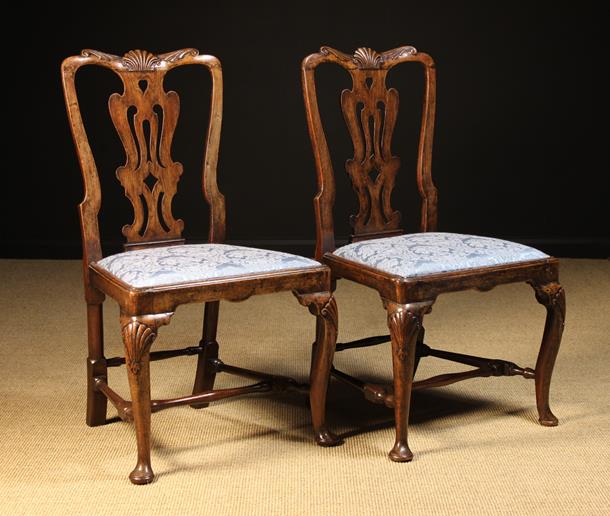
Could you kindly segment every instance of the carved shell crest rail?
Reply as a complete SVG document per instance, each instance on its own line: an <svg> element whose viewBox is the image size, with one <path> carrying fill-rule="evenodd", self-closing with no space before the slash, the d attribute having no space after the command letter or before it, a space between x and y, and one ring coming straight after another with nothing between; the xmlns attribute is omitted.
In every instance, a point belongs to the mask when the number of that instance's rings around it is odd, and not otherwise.
<svg viewBox="0 0 610 516"><path fill-rule="evenodd" d="M321 47L321 53L334 56L346 66L352 78L352 90L343 90L341 98L341 108L354 146L354 157L346 161L346 169L358 198L359 210L357 214L351 216L350 221L356 236L400 231L400 213L391 207L391 196L400 163L399 157L392 155L391 146L392 137L397 118L399 99L398 91L392 88L387 89L385 83L387 72L391 63L396 60L416 54L416 49L410 45L379 53L369 48L358 48L352 56L328 47Z"/></svg>
<svg viewBox="0 0 610 516"><path fill-rule="evenodd" d="M172 201L177 191L177 185L183 170L182 164L171 160L171 146L179 114L180 104L178 95L175 91L164 92L163 80L169 64L175 63L189 56L199 55L197 49L183 49L168 53L156 55L144 50L131 50L122 57L88 49L82 51L81 56L95 58L109 65L121 78L124 88L123 94L114 93L109 100L109 111L126 153L126 163L117 169L116 173L134 210L134 222L124 226L122 231L128 242L133 243L181 238L184 225L182 220L173 218Z"/></svg>
<svg viewBox="0 0 610 516"><path fill-rule="evenodd" d="M107 62L122 68L126 71L140 72L153 71L168 64L177 62L188 56L198 56L198 49L188 48L162 54L155 55L145 50L132 50L127 52L123 57L91 49L83 49L80 56L97 58L101 61Z"/></svg>
<svg viewBox="0 0 610 516"><path fill-rule="evenodd" d="M325 55L333 55L340 61L356 65L358 69L364 70L371 69L380 69L385 63L391 63L396 60L416 54L417 50L412 46L403 46L380 53L370 48L364 47L359 48L351 55L345 53L330 47L324 46L319 51Z"/></svg>

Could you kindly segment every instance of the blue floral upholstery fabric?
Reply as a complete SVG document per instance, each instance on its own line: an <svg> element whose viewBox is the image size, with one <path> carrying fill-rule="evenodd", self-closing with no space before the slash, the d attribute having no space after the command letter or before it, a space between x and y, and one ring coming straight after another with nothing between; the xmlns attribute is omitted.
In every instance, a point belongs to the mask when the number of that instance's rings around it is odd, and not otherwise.
<svg viewBox="0 0 610 516"><path fill-rule="evenodd" d="M549 256L534 248L508 241L494 238L450 233L428 232L424 233L407 234L394 237L375 239L353 243L336 249L333 254L340 257L392 274L407 278L431 274L549 258Z"/></svg>
<svg viewBox="0 0 610 516"><path fill-rule="evenodd" d="M194 245L182 245L135 250L108 256L99 261L97 265L131 286L137 288L150 287L252 274L287 270L306 267L321 267L320 263L310 259L286 253L225 244L196 244Z"/></svg>

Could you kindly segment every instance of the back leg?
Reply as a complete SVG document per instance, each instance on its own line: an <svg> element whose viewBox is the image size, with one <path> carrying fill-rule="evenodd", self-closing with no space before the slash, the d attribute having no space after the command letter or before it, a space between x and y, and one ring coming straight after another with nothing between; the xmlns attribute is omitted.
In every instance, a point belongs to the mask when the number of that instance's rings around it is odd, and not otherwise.
<svg viewBox="0 0 610 516"><path fill-rule="evenodd" d="M309 311L317 317L316 328L316 341L312 349L312 359L310 373L310 406L315 440L319 446L329 447L342 444L342 440L326 427L326 402L331 370L338 331L338 310L334 297L330 291L326 291L314 293L300 293L295 291L294 293L301 305L308 307Z"/></svg>
<svg viewBox="0 0 610 516"><path fill-rule="evenodd" d="M87 304L88 347L87 370L87 403L86 422L88 426L98 426L106 423L107 405L107 399L105 395L97 390L95 384L95 379L100 378L107 382L107 371L106 358L104 357L103 326L103 306L101 302L97 304Z"/></svg>
<svg viewBox="0 0 610 516"><path fill-rule="evenodd" d="M416 344L414 368L413 373L413 377L415 377L419 364L420 360L424 354L424 347L425 329L422 324L422 326L419 331Z"/></svg>
<svg viewBox="0 0 610 516"><path fill-rule="evenodd" d="M218 354L219 346L216 340L219 311L219 301L214 301L205 303L202 340L201 338L200 345L204 348L203 352L198 355L198 359L193 394L197 394L208 390L212 390L214 385L216 374L216 368L213 361L218 358ZM190 407L197 408L206 408L210 403L193 403Z"/></svg>

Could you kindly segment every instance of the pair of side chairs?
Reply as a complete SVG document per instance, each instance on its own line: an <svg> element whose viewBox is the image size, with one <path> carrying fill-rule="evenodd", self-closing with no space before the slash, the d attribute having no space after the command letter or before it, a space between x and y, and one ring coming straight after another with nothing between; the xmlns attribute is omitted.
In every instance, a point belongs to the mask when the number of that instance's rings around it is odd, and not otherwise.
<svg viewBox="0 0 610 516"><path fill-rule="evenodd" d="M435 69L432 57L407 46L381 53L361 47L352 56L325 46L302 61L302 85L319 189L314 201L317 236L315 260L284 253L225 244L225 202L216 184L222 113L223 91L221 65L217 58L188 49L157 55L136 49L121 57L89 49L62 62L62 76L66 105L84 182L85 196L79 207L83 244L83 265L88 335L87 384L87 425L94 426L105 424L108 399L117 409L122 420L135 422L137 442L137 465L128 478L137 485L153 481L150 454L151 412L181 405L203 408L211 402L241 394L295 389L309 394L315 441L325 447L342 443L325 425L326 398L330 375L359 389L368 400L394 408L396 439L388 457L400 463L413 459L406 439L412 390L440 386L475 377L517 375L534 379L539 422L548 427L558 423L549 406L549 386L565 320L565 295L558 281L558 261L535 249L512 242L492 238L437 232L437 192L430 175L435 107ZM519 367L513 363L432 349L424 343L423 319L439 294L473 288L484 290L509 282L528 282L547 311L546 324L535 369ZM225 364L219 357L216 335L220 300L241 301L251 296L289 290L317 318L309 384ZM203 195L210 209L209 243L187 245L182 237L183 221L173 217L172 203L183 168L171 158L171 145L179 114L179 94L164 90L164 79L168 71L183 65L203 65L212 76L211 106L202 176ZM101 199L100 180L79 107L74 77L80 67L97 64L118 74L124 90L109 97L110 116L124 147L127 161L115 171L134 209L133 223L123 226L124 252L103 257L98 222ZM404 62L423 65L425 83L416 179L422 201L420 233L404 234L400 227L400 213L392 208L390 200L400 162L390 149L398 111L398 91L385 85L389 69ZM335 63L351 74L352 88L341 93L341 108L354 146L354 155L345 165L358 199L359 212L351 217L353 232L350 243L336 249L333 221L335 183L329 151L319 114L314 73L322 63ZM337 345L338 309L332 294L339 277L377 289L386 310L390 334ZM334 352L391 341L394 388L368 384L332 367ZM198 356L192 395L179 398L151 401L149 361L189 354ZM150 351L160 327L167 324L178 306L187 303L205 303L202 338L198 345L181 350ZM102 307L106 294L120 304L120 324L125 352L124 357L104 357ZM414 381L416 366L423 356L433 356L475 367L471 370ZM132 401L123 400L107 383L107 368L126 364ZM215 375L221 371L252 379L255 383L243 387L213 390Z"/></svg>

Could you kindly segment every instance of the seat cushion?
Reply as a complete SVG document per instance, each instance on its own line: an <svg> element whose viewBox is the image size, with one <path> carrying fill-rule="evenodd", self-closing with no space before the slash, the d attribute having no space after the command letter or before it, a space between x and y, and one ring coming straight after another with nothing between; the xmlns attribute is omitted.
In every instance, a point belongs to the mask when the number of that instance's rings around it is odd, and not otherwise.
<svg viewBox="0 0 610 516"><path fill-rule="evenodd" d="M401 235L394 237L375 239L357 242L336 249L333 254L346 259L392 274L408 278L438 273L463 270L549 258L549 256L534 248L501 239L451 233L430 232Z"/></svg>
<svg viewBox="0 0 610 516"><path fill-rule="evenodd" d="M181 245L134 250L105 257L96 264L130 286L138 288L151 287L222 278L226 277L304 268L321 267L320 263L314 260L286 253L225 244L198 244L194 245Z"/></svg>

